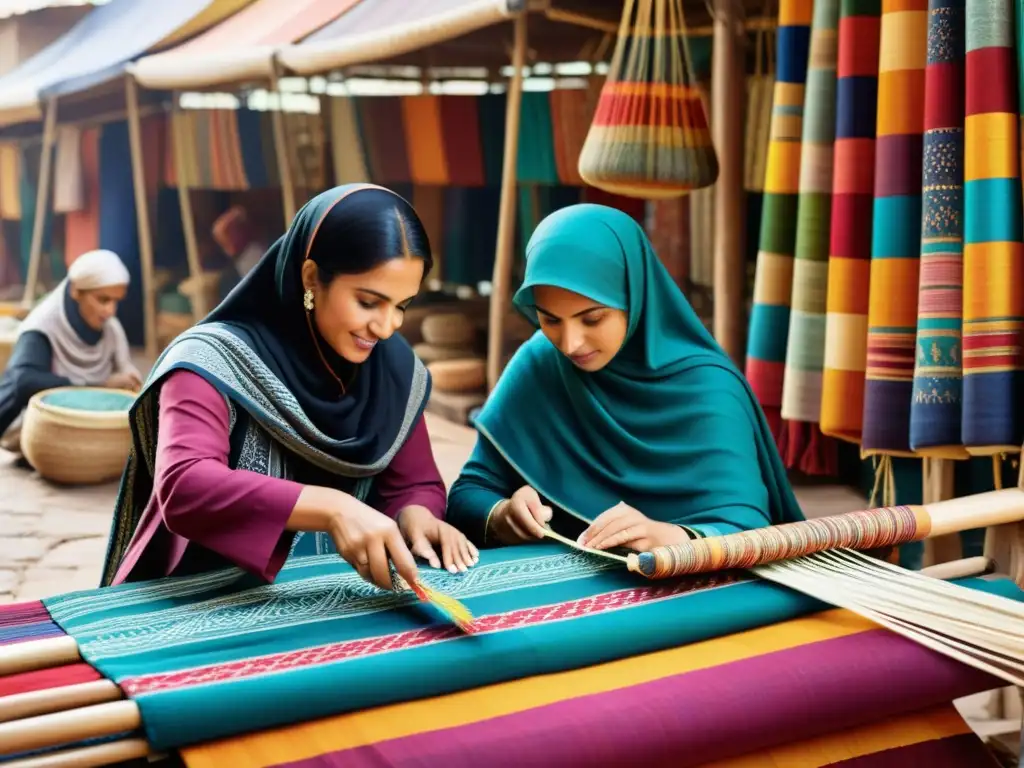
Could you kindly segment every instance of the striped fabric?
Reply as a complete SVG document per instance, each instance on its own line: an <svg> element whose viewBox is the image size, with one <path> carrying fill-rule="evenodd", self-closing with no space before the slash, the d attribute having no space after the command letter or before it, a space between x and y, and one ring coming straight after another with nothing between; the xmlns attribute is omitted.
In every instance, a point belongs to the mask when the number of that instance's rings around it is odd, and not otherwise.
<svg viewBox="0 0 1024 768"><path fill-rule="evenodd" d="M922 221L916 357L910 425L910 448L918 454L941 458L966 458L961 444L963 216L964 30L964 0L929 0L928 59L925 74L925 131L924 135Z"/></svg>
<svg viewBox="0 0 1024 768"><path fill-rule="evenodd" d="M859 443L862 431L870 280L875 160L875 140L881 12L881 0L842 0L839 24L836 136L835 140L825 342L820 424L822 434Z"/></svg>
<svg viewBox="0 0 1024 768"><path fill-rule="evenodd" d="M833 148L836 126L837 33L840 0L818 0L814 3L801 147L798 209L793 272L792 302L781 410L782 419L787 422L786 463L810 474L829 474L835 470L834 447L829 451L830 441L823 442L817 425L820 415L828 275L833 174Z"/></svg>
<svg viewBox="0 0 1024 768"><path fill-rule="evenodd" d="M746 362L746 375L778 440L782 439L781 407L793 277L793 259L796 236L804 97L812 16L812 0L780 0L776 78L768 159L765 179L761 224Z"/></svg>
<svg viewBox="0 0 1024 768"><path fill-rule="evenodd" d="M917 300L920 244L922 144L924 108L924 70L927 61L928 0L883 0L880 47L874 209L862 455L909 455L909 423L917 318Z"/></svg>
<svg viewBox="0 0 1024 768"><path fill-rule="evenodd" d="M966 68L964 278L963 295L963 442L972 453L985 454L1019 450L1024 435L1021 349L1024 312L1024 287L1020 165L1012 0L969 0L966 5Z"/></svg>
<svg viewBox="0 0 1024 768"><path fill-rule="evenodd" d="M239 130L238 115L235 110L187 110L168 114L168 134L173 137L180 135L185 139L185 146L177 149L183 152L185 159L185 182L189 188L228 191L244 190L249 188ZM165 156L164 177L167 186L177 186L177 171L174 153L177 144L171 140ZM182 133L176 133L180 124Z"/></svg>

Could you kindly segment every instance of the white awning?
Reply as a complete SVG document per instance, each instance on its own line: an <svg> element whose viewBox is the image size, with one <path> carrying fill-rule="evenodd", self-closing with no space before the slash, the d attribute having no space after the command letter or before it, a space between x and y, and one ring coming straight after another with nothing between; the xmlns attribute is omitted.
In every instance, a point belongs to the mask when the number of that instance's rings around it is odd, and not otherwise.
<svg viewBox="0 0 1024 768"><path fill-rule="evenodd" d="M506 20L525 10L526 0L363 0L357 7L300 44L283 47L278 54L278 59L290 71L300 75L314 75L354 64L371 63L434 45Z"/></svg>

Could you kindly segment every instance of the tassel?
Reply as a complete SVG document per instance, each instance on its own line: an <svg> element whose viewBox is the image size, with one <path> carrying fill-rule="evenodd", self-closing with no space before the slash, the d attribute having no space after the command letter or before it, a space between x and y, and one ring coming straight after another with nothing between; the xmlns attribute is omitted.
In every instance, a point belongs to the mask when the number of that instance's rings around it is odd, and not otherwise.
<svg viewBox="0 0 1024 768"><path fill-rule="evenodd" d="M421 601L431 604L443 615L465 633L472 634L475 630L474 617L467 607L455 598L426 586L418 581L411 584L411 589Z"/></svg>

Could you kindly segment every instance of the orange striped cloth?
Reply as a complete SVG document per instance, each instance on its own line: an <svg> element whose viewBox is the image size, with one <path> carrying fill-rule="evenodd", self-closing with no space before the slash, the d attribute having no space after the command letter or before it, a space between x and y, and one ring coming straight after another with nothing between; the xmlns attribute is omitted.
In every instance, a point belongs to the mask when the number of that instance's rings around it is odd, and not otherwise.
<svg viewBox="0 0 1024 768"><path fill-rule="evenodd" d="M405 141L412 183L422 185L445 185L449 183L448 163L446 157L442 125L440 97L423 93L422 95L402 97L402 110Z"/></svg>

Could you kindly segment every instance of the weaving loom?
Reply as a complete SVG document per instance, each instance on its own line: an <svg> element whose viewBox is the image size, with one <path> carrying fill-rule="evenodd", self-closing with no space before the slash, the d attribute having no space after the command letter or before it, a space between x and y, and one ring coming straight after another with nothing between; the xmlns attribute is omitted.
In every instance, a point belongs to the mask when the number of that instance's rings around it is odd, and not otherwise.
<svg viewBox="0 0 1024 768"><path fill-rule="evenodd" d="M423 582L462 601L476 616L476 633L465 635L409 594L381 593L333 555L289 560L274 585L265 585L235 569L60 595L41 602L0 607L0 760L15 766L104 764L153 751L178 749L187 766L271 766L313 759L316 765L506 765L623 764L749 766L767 752L785 766L873 765L990 766L984 748L948 704L955 698L1000 687L1000 679L795 590L735 570L649 581L614 558L594 557L553 542L482 551L480 564L464 575L424 570ZM859 542L866 545L1024 518L1024 491L1016 489L910 510L916 525ZM955 589L1021 605L1024 592L1006 577L963 578ZM979 572L953 566L945 575L967 577ZM899 511L883 510L860 518L899 517ZM799 524L807 535L822 534L822 525ZM773 541L779 531L764 528L762 539ZM624 710L642 715L622 722Z"/></svg>

